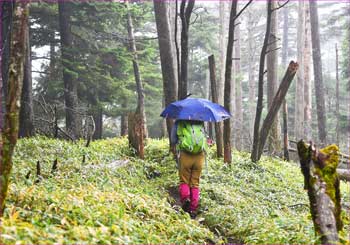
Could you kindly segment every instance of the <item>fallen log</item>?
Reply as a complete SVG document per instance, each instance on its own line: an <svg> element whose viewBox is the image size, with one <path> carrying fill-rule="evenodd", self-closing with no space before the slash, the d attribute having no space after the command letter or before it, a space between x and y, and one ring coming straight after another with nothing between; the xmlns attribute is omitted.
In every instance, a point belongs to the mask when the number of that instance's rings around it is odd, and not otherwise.
<svg viewBox="0 0 350 245"><path fill-rule="evenodd" d="M306 189L308 193L310 205L310 210L312 217L316 234L319 236L322 244L330 244L339 243L339 237L338 233L343 227L343 223L341 217L340 191L339 186L340 182L336 171L339 161L339 148L335 145L331 145L319 150L315 146L313 143L307 144L300 140L297 145L298 153L300 161L301 170L304 176L304 189Z"/></svg>

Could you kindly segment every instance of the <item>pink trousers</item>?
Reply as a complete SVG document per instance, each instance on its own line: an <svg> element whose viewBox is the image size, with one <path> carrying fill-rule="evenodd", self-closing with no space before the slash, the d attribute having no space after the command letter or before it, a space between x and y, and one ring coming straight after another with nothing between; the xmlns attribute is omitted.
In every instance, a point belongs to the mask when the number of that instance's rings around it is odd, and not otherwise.
<svg viewBox="0 0 350 245"><path fill-rule="evenodd" d="M199 201L200 192L199 187L192 187L191 189L189 185L185 183L181 183L179 187L180 198L182 203L187 199L191 200L190 201L190 211L196 211L198 207Z"/></svg>

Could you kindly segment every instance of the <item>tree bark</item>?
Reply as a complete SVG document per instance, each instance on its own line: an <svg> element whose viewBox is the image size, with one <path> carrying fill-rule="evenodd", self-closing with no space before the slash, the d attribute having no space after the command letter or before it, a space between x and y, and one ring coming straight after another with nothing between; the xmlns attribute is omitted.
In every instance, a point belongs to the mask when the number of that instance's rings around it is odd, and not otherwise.
<svg viewBox="0 0 350 245"><path fill-rule="evenodd" d="M267 12L266 29L263 46L261 51L260 58L259 67L258 90L258 97L255 117L254 126L253 146L251 156L251 161L256 162L261 158L257 155L259 155L260 127L261 116L263 108L263 97L264 91L263 93L264 84L263 86L264 81L265 63L266 52L268 47L268 40L270 35L271 25L272 4L271 0L267 1Z"/></svg>
<svg viewBox="0 0 350 245"><path fill-rule="evenodd" d="M25 61L24 68L24 77L21 97L21 101L19 125L19 137L30 137L35 135L34 124L33 104L32 83L32 70L31 53L31 49L29 37L29 32L30 28L28 22L27 26L28 30L26 32L27 38L26 36L27 45Z"/></svg>
<svg viewBox="0 0 350 245"><path fill-rule="evenodd" d="M266 140L270 130L273 125L272 123L277 115L280 107L283 101L284 100L288 90L296 73L298 68L298 64L291 61L285 74L274 98L270 108L265 119L264 120L260 133L257 161L260 160L261 155L262 155Z"/></svg>
<svg viewBox="0 0 350 245"><path fill-rule="evenodd" d="M297 40L297 59L299 64L299 68L297 74L295 96L295 102L294 125L294 135L297 140L303 139L304 105L304 59L303 61L304 56L303 51L304 53L305 37L304 39L305 29L305 18L304 1L298 1L298 17Z"/></svg>
<svg viewBox="0 0 350 245"><path fill-rule="evenodd" d="M317 114L318 128L318 132L319 138L321 145L326 145L326 122L325 109L324 88L322 72L322 66L320 44L319 29L318 12L317 1L313 0L309 2L310 6L310 16L311 28L312 50L313 61L314 73L314 78L316 101Z"/></svg>
<svg viewBox="0 0 350 245"><path fill-rule="evenodd" d="M218 103L218 93L216 81L216 73L215 60L214 55L212 55L208 57L209 65L210 76L212 95L212 99L214 103ZM215 124L215 133L216 139L217 153L217 157L222 157L223 155L223 140L222 123L220 122L216 123Z"/></svg>
<svg viewBox="0 0 350 245"><path fill-rule="evenodd" d="M236 136L235 139L235 146L238 151L241 151L243 147L243 118L242 97L242 80L241 82L242 77L240 73L241 73L241 67L240 60L241 56L240 51L241 48L240 43L240 26L238 25L235 29L236 35L235 33L236 39L235 50L234 54L235 62L235 72L234 76L235 90L235 107L236 105L235 112L235 132L234 132Z"/></svg>
<svg viewBox="0 0 350 245"><path fill-rule="evenodd" d="M161 64L163 80L163 92L166 106L173 102L177 100L177 80L176 71L175 67L173 53L174 55L173 46L171 40L171 31L169 21L167 4L165 1L153 0L154 7L156 23L157 27L158 39ZM169 141L170 146L170 137L171 129L173 125L173 120L169 119L166 119L167 129Z"/></svg>
<svg viewBox="0 0 350 245"><path fill-rule="evenodd" d="M277 75L278 69L278 60L277 51L278 47L277 28L278 28L277 21L277 11L273 11L271 14L271 25L270 34L268 39L269 41L266 60L267 74L267 99L268 109L270 109L272 105L273 100L277 91L278 83ZM278 114L277 114L275 119L271 122L272 124L271 130L269 136L268 147L270 154L275 154L281 152L281 133ZM271 8L273 9L277 8L277 1L272 0L272 4Z"/></svg>
<svg viewBox="0 0 350 245"><path fill-rule="evenodd" d="M142 159L144 159L144 134L143 129L144 131L143 119L140 113L129 113L128 120L128 135L129 145L133 148L135 149L137 156L138 156Z"/></svg>
<svg viewBox="0 0 350 245"><path fill-rule="evenodd" d="M186 4L187 0L183 0L181 1L180 12L180 16L182 25L181 34L181 59L180 76L178 90L178 97L179 99L183 99L187 96L188 74L188 44L189 32L190 20L192 12L195 2L195 0L188 0L188 3L186 7Z"/></svg>
<svg viewBox="0 0 350 245"><path fill-rule="evenodd" d="M314 144L308 145L301 141L297 143L301 169L304 176L304 187L308 192L310 204L310 209L316 233L321 237L321 244L330 244L339 243L338 231L342 230L343 224L341 218L341 210L339 180L336 170L339 160L339 148L335 145L331 145L321 150L317 150Z"/></svg>
<svg viewBox="0 0 350 245"><path fill-rule="evenodd" d="M350 154L350 75L348 72L348 122L347 139L347 148L349 151L349 156ZM347 56L348 62L348 71L350 71L350 3L348 6L348 20L349 18L348 27L348 58Z"/></svg>
<svg viewBox="0 0 350 245"><path fill-rule="evenodd" d="M13 27L11 35L10 61L9 62L10 66L9 73L8 94L6 100L6 111L4 125L4 130L2 135L3 143L0 153L0 217L3 216L10 177L10 173L12 168L12 158L15 146L17 142L18 134L18 125L20 104L17 102L20 100L24 71L24 67L27 41L25 40L28 36L26 33L28 30L27 26L28 22L28 1L19 1L15 6L13 14Z"/></svg>
<svg viewBox="0 0 350 245"><path fill-rule="evenodd" d="M62 1L58 2L59 18L60 37L61 45L61 57L63 69L64 92L65 98L66 124L67 130L73 139L76 139L80 137L81 123L80 117L78 114L78 103L77 84L77 80L74 74L72 65L71 65L74 61L74 55L72 54L73 44L73 37L71 31L71 10L72 8L71 3Z"/></svg>
<svg viewBox="0 0 350 245"><path fill-rule="evenodd" d="M229 113L232 113L231 106L231 83L232 61L234 37L235 21L237 13L237 1L232 1L231 6L229 26L229 32L227 45L226 60L225 72L224 101L224 106ZM231 119L224 120L224 130L223 134L224 146L224 162L229 164L232 162L231 147Z"/></svg>
<svg viewBox="0 0 350 245"><path fill-rule="evenodd" d="M305 33L304 37L305 42L304 47L304 60L303 58L304 64L304 135L305 139L309 141L312 139L311 116L312 101L311 96L312 95L311 90L310 68L311 62L311 48L310 21L309 3L310 2L306 1L304 2L305 6Z"/></svg>
<svg viewBox="0 0 350 245"><path fill-rule="evenodd" d="M345 181L350 182L350 170L344 169L337 169L337 173L338 175L340 180L344 180Z"/></svg>

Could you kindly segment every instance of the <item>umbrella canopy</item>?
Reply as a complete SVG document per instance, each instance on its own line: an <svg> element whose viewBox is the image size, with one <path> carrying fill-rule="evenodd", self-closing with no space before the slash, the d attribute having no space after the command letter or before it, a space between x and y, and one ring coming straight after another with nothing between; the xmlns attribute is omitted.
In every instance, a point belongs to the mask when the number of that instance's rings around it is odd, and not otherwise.
<svg viewBox="0 0 350 245"><path fill-rule="evenodd" d="M224 120L232 116L225 109L225 108L218 104L212 102L208 100L199 98L185 98L187 99L177 101L170 104L163 111L160 116L167 118L170 118L184 120L188 120L205 121L216 122Z"/></svg>

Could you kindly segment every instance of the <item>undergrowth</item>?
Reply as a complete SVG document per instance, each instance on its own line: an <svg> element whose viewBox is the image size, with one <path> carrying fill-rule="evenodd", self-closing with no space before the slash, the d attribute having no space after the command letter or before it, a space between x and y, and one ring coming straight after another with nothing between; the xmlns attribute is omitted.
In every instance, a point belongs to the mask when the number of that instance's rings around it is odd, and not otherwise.
<svg viewBox="0 0 350 245"><path fill-rule="evenodd" d="M21 139L16 148L11 182L5 215L2 221L1 243L10 244L75 244L80 243L91 244L198 243L249 243L253 244L270 243L276 244L287 243L310 244L317 240L314 234L307 196L303 188L303 177L297 165L266 157L256 164L250 162L248 153L233 152L233 164L225 165L221 159L214 159L212 148L208 154L208 167L204 169L201 181L201 201L197 220L193 220L176 205L168 190L177 188L178 180L175 161L168 153L168 145L166 140L149 140L145 150L146 160L137 159L129 148L126 137L95 141L88 148L84 147L84 142L73 143L45 138ZM342 202L349 202L349 187L342 183ZM344 213L345 228L341 234L344 240L349 237L349 220ZM39 184L35 175L37 160L41 165L41 176ZM52 162L58 158L58 168L55 173L51 173ZM87 162L82 163L83 154Z"/></svg>

